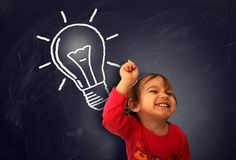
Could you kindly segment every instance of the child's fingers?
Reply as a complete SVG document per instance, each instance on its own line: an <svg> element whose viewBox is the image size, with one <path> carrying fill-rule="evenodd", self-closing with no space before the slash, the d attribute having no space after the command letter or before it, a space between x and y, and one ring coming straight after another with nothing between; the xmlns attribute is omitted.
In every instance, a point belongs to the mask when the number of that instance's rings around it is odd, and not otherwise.
<svg viewBox="0 0 236 160"><path fill-rule="evenodd" d="M136 69L136 64L130 60L127 61L127 62L122 65L123 70L127 72L130 72Z"/></svg>
<svg viewBox="0 0 236 160"><path fill-rule="evenodd" d="M136 67L136 65L133 61L129 60L128 61L128 62L132 68L133 69L137 68Z"/></svg>
<svg viewBox="0 0 236 160"><path fill-rule="evenodd" d="M132 66L128 63L126 63L124 67L125 71L129 72L132 71Z"/></svg>
<svg viewBox="0 0 236 160"><path fill-rule="evenodd" d="M126 63L122 65L121 69L127 72L128 72L128 64Z"/></svg>

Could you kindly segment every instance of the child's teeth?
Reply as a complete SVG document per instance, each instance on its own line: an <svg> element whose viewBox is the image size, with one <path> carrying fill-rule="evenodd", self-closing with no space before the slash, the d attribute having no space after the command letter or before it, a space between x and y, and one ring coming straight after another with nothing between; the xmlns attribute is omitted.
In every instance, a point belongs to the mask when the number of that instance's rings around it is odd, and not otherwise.
<svg viewBox="0 0 236 160"><path fill-rule="evenodd" d="M161 106L166 106L164 107L168 106L165 104L158 104Z"/></svg>

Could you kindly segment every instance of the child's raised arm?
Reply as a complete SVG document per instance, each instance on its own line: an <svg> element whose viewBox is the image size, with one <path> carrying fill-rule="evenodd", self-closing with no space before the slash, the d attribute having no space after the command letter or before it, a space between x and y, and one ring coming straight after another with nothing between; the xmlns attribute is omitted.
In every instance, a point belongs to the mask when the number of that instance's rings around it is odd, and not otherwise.
<svg viewBox="0 0 236 160"><path fill-rule="evenodd" d="M116 88L117 91L123 95L127 95L133 86L138 77L138 68L136 64L130 60L127 61L127 62L122 65L119 72L120 72L120 75L121 79L119 83Z"/></svg>
<svg viewBox="0 0 236 160"><path fill-rule="evenodd" d="M138 68L133 62L129 60L129 61L122 65L120 69L120 73L121 79L119 83L115 89L114 87L110 94L104 107L103 114L103 123L102 121L103 126L107 129L112 133L121 137L125 139L130 137L134 131L136 129L132 126L136 126L137 121L131 116L126 116L125 113L125 108L128 98L128 94L132 88L138 76Z"/></svg>

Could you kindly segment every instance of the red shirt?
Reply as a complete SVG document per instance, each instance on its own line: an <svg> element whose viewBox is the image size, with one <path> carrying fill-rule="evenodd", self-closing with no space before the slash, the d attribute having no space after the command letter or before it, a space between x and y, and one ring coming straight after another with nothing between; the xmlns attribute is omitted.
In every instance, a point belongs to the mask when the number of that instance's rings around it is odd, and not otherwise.
<svg viewBox="0 0 236 160"><path fill-rule="evenodd" d="M159 136L153 133L146 128L134 117L130 115L125 115L124 110L127 100L127 96L122 95L113 88L105 105L103 113L103 126L107 129L112 133L121 137L125 141L126 145L126 150L127 156L129 160L190 160L190 153L186 136L182 130L176 125L172 123L168 122L169 126L168 133L163 136Z"/></svg>

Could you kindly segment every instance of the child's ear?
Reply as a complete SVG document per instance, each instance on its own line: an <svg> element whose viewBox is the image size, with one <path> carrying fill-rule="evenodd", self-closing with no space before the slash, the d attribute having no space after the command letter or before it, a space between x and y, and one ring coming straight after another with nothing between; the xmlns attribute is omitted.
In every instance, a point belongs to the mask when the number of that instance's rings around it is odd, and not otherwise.
<svg viewBox="0 0 236 160"><path fill-rule="evenodd" d="M140 111L140 107L138 106L136 101L132 98L131 97L128 101L128 105L131 111L135 112L139 112Z"/></svg>

